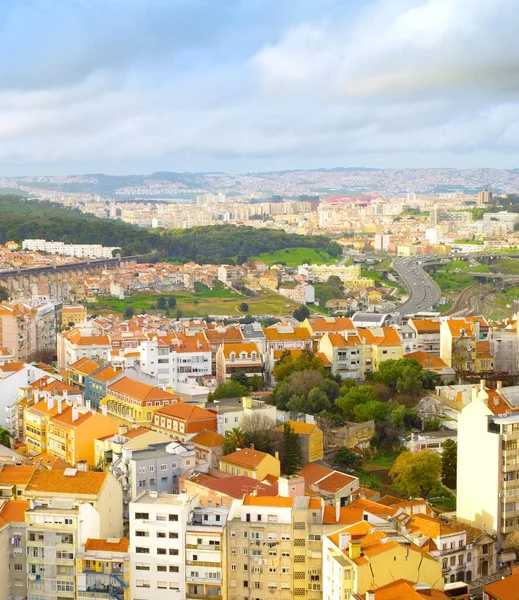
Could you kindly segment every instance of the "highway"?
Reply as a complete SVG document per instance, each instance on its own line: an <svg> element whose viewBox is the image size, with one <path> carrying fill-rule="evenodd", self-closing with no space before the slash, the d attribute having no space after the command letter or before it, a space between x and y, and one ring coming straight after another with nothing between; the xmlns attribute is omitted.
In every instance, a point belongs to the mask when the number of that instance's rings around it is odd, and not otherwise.
<svg viewBox="0 0 519 600"><path fill-rule="evenodd" d="M391 264L400 277L402 283L406 288L409 293L409 299L398 308L399 313L405 315L409 315L424 311L431 311L436 304L440 301L441 295L441 290L437 285L421 266L422 260L418 258L407 258L399 257Z"/></svg>

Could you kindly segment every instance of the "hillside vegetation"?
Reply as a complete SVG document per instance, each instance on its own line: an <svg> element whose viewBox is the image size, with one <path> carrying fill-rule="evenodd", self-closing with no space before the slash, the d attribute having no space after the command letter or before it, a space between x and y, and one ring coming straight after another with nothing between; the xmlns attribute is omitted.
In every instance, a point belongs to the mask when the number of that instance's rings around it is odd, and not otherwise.
<svg viewBox="0 0 519 600"><path fill-rule="evenodd" d="M115 220L103 219L55 204L27 200L11 194L0 196L0 244L10 240L20 242L24 239L40 238L68 243L99 244L107 246L121 246L123 255L145 254L153 253L156 260L168 259L183 262L194 261L200 263L242 263L251 257L290 248L306 248L321 251L333 257L339 257L341 253L340 245L323 236L304 236L287 233L281 230L260 229L229 225L218 225L179 230L169 230L159 229L147 230Z"/></svg>

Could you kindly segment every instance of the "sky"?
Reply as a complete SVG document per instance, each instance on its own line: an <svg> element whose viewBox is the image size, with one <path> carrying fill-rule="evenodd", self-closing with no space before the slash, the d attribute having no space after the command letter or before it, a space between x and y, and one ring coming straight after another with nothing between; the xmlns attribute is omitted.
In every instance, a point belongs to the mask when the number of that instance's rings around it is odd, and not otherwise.
<svg viewBox="0 0 519 600"><path fill-rule="evenodd" d="M160 170L242 172L344 166L387 167L519 167L519 1L507 0L1 0L0 9L0 175L91 173L147 173Z"/></svg>

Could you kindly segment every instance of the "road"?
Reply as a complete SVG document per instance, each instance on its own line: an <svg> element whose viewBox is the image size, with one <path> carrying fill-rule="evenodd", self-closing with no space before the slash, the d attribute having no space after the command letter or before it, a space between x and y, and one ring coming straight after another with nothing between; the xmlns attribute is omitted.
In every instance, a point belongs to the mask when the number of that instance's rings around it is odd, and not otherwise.
<svg viewBox="0 0 519 600"><path fill-rule="evenodd" d="M409 299L398 308L398 313L408 315L424 311L429 311L441 300L441 290L437 285L421 266L421 259L415 258L406 258L400 257L395 260L392 265L409 293Z"/></svg>

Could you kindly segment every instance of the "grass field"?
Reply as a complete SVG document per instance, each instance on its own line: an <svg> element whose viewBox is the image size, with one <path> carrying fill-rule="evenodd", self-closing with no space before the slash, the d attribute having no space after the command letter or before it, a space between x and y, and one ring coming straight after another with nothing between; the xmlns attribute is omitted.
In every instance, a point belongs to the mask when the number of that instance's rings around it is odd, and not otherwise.
<svg viewBox="0 0 519 600"><path fill-rule="evenodd" d="M175 308L169 309L172 316L179 310L183 317L201 317L209 315L224 316L267 315L282 316L291 314L298 304L267 290L251 297L247 297L231 291L226 288L218 290L210 290L204 286L198 286L194 293L184 291L165 294L148 293L134 295L122 300L111 297L87 305L90 314L108 313L112 312L123 313L126 307L132 307L137 315L142 312L151 313L165 313L156 309L156 303L159 296L174 296L177 301ZM239 307L242 302L246 302L250 309L246 312L240 311Z"/></svg>
<svg viewBox="0 0 519 600"><path fill-rule="evenodd" d="M296 267L304 263L311 264L334 264L337 260L325 251L298 247L267 253L263 253L249 259L250 260L259 260L264 262L269 265L282 263L290 267Z"/></svg>

